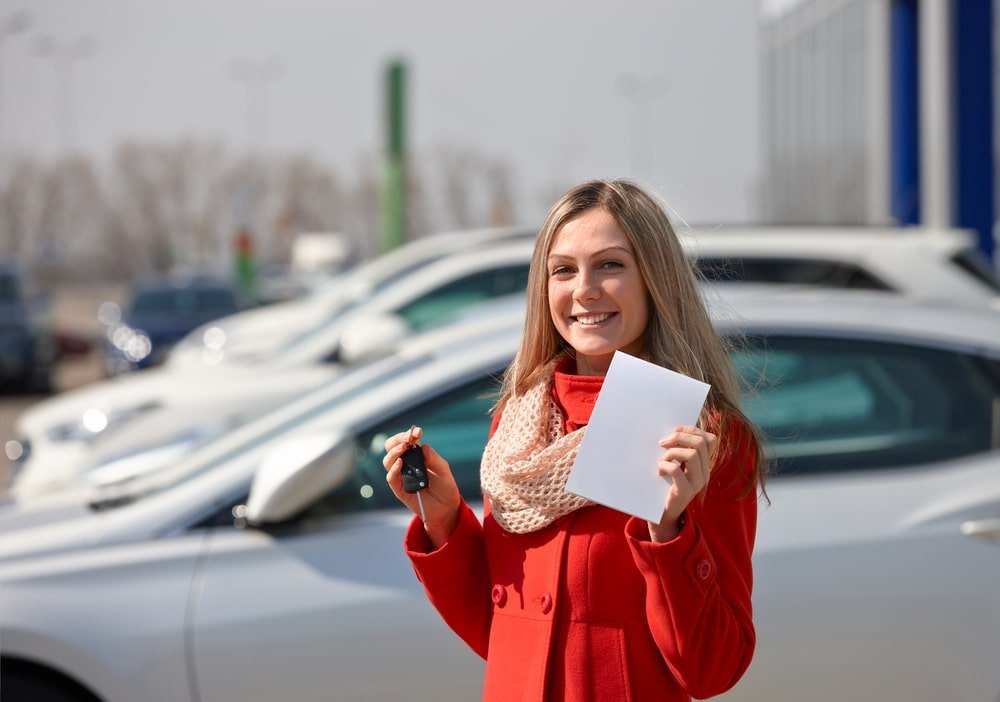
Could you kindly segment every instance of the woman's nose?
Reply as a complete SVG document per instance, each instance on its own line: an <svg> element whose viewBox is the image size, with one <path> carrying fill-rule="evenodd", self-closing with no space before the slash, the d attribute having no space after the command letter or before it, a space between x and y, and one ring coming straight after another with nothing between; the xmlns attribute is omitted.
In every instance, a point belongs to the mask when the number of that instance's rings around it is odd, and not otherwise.
<svg viewBox="0 0 1000 702"><path fill-rule="evenodd" d="M576 285L574 289L574 298L579 301L584 301L593 300L599 297L601 292L597 281L593 274L584 272L579 274L576 281Z"/></svg>

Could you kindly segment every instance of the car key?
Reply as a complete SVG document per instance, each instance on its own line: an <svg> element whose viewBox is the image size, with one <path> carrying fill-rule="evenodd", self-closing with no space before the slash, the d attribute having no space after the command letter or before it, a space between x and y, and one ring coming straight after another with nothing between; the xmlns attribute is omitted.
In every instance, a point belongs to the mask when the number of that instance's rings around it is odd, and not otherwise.
<svg viewBox="0 0 1000 702"><path fill-rule="evenodd" d="M424 509L420 492L429 486L429 480L426 470L421 447L413 441L412 433L416 426L411 426L408 442L408 447L401 457L402 464L401 473L402 483L404 491L411 494L416 494L422 521L426 521Z"/></svg>

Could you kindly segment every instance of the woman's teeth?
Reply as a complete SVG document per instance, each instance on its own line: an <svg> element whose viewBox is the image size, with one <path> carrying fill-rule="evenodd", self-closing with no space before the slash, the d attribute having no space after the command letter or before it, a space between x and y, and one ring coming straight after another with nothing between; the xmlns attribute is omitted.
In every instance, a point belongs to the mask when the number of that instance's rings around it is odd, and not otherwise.
<svg viewBox="0 0 1000 702"><path fill-rule="evenodd" d="M578 315L575 318L577 322L583 325L592 325L601 323L611 317L612 315L608 313L603 313L605 314Z"/></svg>

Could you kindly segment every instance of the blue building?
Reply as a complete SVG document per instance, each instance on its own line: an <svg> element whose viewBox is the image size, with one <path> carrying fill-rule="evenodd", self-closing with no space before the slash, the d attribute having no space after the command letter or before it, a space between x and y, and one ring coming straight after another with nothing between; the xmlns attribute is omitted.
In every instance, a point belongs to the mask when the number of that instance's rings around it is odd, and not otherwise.
<svg viewBox="0 0 1000 702"><path fill-rule="evenodd" d="M975 231L981 252L996 261L994 231L998 217L997 136L1000 132L997 104L997 62L993 49L999 35L996 0L760 0L763 173L760 208L765 222L823 224L897 224L963 228Z"/></svg>

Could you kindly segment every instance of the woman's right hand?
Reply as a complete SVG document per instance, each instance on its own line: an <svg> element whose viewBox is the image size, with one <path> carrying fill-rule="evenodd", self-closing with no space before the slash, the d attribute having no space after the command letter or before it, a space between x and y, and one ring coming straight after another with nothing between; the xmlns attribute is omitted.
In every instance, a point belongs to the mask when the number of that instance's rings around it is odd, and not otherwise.
<svg viewBox="0 0 1000 702"><path fill-rule="evenodd" d="M435 550L444 544L457 527L461 502L460 492L447 462L425 443L421 448L429 480L429 486L421 492L425 518L424 527ZM399 433L388 438L385 442L385 455L382 462L387 471L387 481L395 496L415 514L420 516L420 509L415 493L408 493L403 489L401 473L402 462L401 457L412 441L418 441L422 436L422 428L415 427L409 431Z"/></svg>

